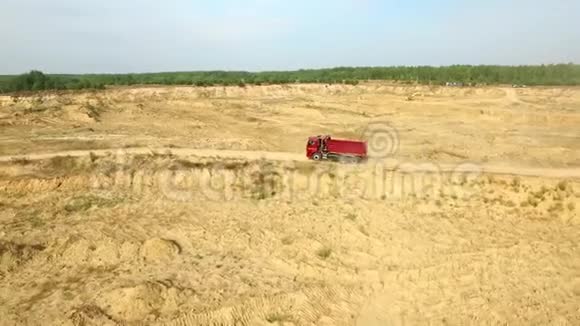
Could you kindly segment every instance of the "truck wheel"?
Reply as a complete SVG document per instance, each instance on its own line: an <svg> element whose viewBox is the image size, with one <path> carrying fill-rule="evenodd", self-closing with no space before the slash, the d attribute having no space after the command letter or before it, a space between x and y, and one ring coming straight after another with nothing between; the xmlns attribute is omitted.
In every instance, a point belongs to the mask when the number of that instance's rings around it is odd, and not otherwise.
<svg viewBox="0 0 580 326"><path fill-rule="evenodd" d="M322 157L321 153L314 153L311 158L312 158L312 160L318 161L322 159Z"/></svg>

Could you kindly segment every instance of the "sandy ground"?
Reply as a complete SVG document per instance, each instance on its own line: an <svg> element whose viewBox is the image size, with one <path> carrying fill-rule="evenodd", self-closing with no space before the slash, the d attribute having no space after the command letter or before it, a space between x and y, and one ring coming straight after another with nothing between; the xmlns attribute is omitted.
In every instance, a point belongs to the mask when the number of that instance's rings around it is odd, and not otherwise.
<svg viewBox="0 0 580 326"><path fill-rule="evenodd" d="M214 88L165 87L121 88L98 92L50 94L22 98L0 97L0 325L11 325L563 325L580 325L580 88L452 88L369 83L357 86L308 85ZM307 136L322 134L352 138L363 138L370 125L387 126L397 145L388 157L357 164L310 162L303 156Z"/></svg>

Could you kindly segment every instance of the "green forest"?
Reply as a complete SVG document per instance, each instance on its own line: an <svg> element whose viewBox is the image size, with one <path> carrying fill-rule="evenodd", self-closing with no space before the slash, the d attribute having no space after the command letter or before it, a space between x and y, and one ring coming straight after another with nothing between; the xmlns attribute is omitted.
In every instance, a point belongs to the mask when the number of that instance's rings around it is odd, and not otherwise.
<svg viewBox="0 0 580 326"><path fill-rule="evenodd" d="M316 69L289 71L252 72L236 71L211 71L122 74L93 74L77 75L45 74L39 71L33 71L17 76L0 76L0 93L6 93L26 91L94 89L102 89L107 86L122 85L178 85L211 86L217 85L232 86L301 83L347 84L356 85L361 81L378 80L385 80L409 83L444 85L449 82L470 85L515 84L522 85L580 85L580 64L564 64L519 66L457 65L440 67L424 66L378 67L342 67L327 69Z"/></svg>

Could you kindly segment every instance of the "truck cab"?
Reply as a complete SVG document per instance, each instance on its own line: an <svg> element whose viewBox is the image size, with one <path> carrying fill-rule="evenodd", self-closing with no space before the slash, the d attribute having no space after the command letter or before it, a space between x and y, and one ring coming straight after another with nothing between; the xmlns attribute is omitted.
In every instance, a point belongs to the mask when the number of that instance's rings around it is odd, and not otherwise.
<svg viewBox="0 0 580 326"><path fill-rule="evenodd" d="M326 159L327 153L328 155L328 150L326 144L330 137L331 136L322 136L321 135L317 136L309 137L306 148L306 156L310 159L317 160Z"/></svg>

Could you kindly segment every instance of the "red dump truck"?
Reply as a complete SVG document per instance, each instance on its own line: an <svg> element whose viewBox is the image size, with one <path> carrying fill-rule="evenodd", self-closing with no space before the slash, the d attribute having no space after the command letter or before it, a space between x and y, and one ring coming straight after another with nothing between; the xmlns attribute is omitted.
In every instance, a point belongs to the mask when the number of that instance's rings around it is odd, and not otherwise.
<svg viewBox="0 0 580 326"><path fill-rule="evenodd" d="M309 137L306 148L306 154L309 159L316 160L328 160L352 162L359 162L365 160L367 157L367 143L363 141L332 139L329 135L323 136L317 136Z"/></svg>

